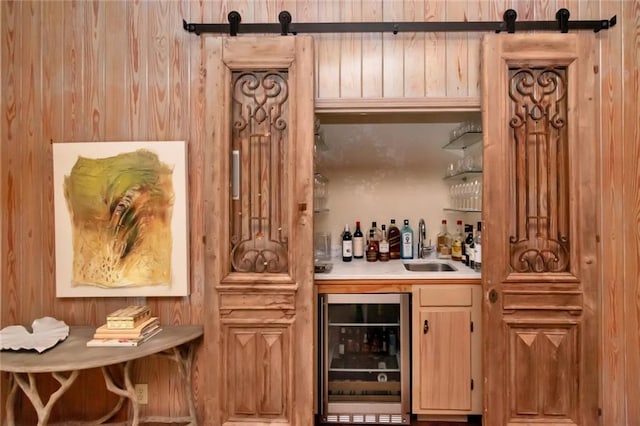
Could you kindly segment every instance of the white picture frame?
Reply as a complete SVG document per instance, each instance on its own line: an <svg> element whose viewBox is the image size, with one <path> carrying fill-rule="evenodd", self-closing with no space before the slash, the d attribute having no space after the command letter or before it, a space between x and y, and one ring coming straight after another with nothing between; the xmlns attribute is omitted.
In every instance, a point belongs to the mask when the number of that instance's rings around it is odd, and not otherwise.
<svg viewBox="0 0 640 426"><path fill-rule="evenodd" d="M185 141L121 141L117 142L70 142L53 144L55 234L56 296L60 298L85 297L165 297L189 295L188 220L187 202L188 197L187 146Z"/></svg>

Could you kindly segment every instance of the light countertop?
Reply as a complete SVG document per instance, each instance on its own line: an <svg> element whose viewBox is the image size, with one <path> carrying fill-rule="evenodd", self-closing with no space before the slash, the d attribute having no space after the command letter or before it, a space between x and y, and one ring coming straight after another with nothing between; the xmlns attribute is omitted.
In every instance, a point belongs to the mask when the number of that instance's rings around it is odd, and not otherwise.
<svg viewBox="0 0 640 426"><path fill-rule="evenodd" d="M373 280L377 279L384 280L416 280L435 279L439 280L448 279L480 279L481 274L464 265L462 262L456 261L432 258L407 260L396 259L385 262L368 262L364 259L354 259L350 262L343 262L341 258L335 258L330 261L333 265L331 271L327 273L315 273L315 281L336 280ZM418 263L439 262L444 262L453 265L457 271L434 271L430 272L412 271L406 270L403 264L406 262Z"/></svg>

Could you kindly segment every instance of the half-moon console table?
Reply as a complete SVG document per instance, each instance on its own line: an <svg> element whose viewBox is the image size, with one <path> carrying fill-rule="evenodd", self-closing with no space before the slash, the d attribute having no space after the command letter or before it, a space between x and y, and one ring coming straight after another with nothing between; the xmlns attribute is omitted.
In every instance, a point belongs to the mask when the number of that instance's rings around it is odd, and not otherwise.
<svg viewBox="0 0 640 426"><path fill-rule="evenodd" d="M14 405L18 387L25 393L35 408L38 418L38 426L47 425L53 405L71 386L81 370L101 367L107 390L120 396L118 403L111 411L90 424L104 424L118 412L127 398L130 402L132 411L130 425L135 425L151 421L158 423L187 423L192 426L197 424L196 409L192 391L191 370L197 340L203 335L203 327L198 325L174 326L162 325L162 331L138 347L87 347L86 342L92 338L96 327L70 327L69 337L52 348L42 353L27 351L0 351L0 371L10 372L10 388L6 403L7 425L15 426ZM164 417L140 418L140 408L131 378L131 370L134 361L152 355L165 355L174 360L184 381L185 394L190 414L184 417ZM38 393L35 377L36 373L49 373L60 383L60 387L52 393L47 402L43 403ZM116 385L107 366L118 365L123 371L124 387Z"/></svg>

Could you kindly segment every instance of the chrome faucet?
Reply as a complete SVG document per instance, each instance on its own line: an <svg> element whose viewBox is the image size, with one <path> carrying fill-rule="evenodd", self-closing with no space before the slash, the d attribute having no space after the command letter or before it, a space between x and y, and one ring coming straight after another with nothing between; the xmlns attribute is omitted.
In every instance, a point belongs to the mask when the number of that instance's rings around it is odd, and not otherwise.
<svg viewBox="0 0 640 426"><path fill-rule="evenodd" d="M424 246L425 246L426 234L426 226L425 222L423 218L422 217L419 221L418 230L418 258L423 258L425 253Z"/></svg>

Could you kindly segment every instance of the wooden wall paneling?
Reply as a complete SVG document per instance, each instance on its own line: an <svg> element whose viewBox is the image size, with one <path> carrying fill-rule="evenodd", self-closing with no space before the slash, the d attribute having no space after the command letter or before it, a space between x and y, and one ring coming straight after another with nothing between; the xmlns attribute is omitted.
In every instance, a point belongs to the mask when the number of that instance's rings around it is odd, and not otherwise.
<svg viewBox="0 0 640 426"><path fill-rule="evenodd" d="M44 238L42 256L43 265L42 288L43 312L47 312L57 318L60 317L55 297L55 282L54 275L55 271L54 242L53 196L53 184L52 180L53 172L51 140L60 140L62 133L62 116L59 112L59 106L62 102L62 94L60 89L62 85L62 25L58 24L48 28L47 37L42 36L42 51L46 53L42 55L42 94L41 98L42 106L42 135L40 143L44 152L43 162L41 166L43 175L42 206L43 212L49 212L43 215L42 222L48 231L42 233ZM63 9L50 3L42 3L41 16L47 16L54 22L64 22Z"/></svg>
<svg viewBox="0 0 640 426"><path fill-rule="evenodd" d="M86 97L85 104L85 117L90 128L90 139L86 140L97 141L104 140L105 132L105 122L104 118L106 101L105 80L105 66L104 55L107 29L105 23L104 2L94 2L85 5L84 14L84 21L88 27L88 31L83 31L82 36L85 40L84 66L83 71L86 77L83 90Z"/></svg>
<svg viewBox="0 0 640 426"><path fill-rule="evenodd" d="M466 32L447 32L445 37L446 43L446 84L447 96L456 97L463 97L468 95L468 76L469 72L468 63L468 36ZM463 21L467 19L467 12L468 0L460 1L446 2L446 21Z"/></svg>
<svg viewBox="0 0 640 426"><path fill-rule="evenodd" d="M403 95L407 97L420 97L425 96L426 92L425 81L425 40L426 34L422 32L414 33L403 33L404 45L404 56L403 60L404 66L403 75L404 87L404 91ZM410 0L405 2L404 9L404 21L424 21L425 5L424 0Z"/></svg>
<svg viewBox="0 0 640 426"><path fill-rule="evenodd" d="M20 117L23 124L19 138L15 142L21 145L24 162L20 171L21 177L21 201L18 208L23 224L19 242L23 267L21 283L30 283L22 288L25 288L20 301L23 306L22 316L29 324L42 310L42 294L39 284L42 274L42 263L34 262L36 253L42 253L42 233L39 228L42 219L41 196L43 192L41 170L42 153L41 128L39 121L42 113L40 109L41 81L40 8L40 2L23 2L20 22L20 31L24 33L20 47L22 58L20 72L21 78Z"/></svg>
<svg viewBox="0 0 640 426"><path fill-rule="evenodd" d="M625 67L618 68L623 72L624 114L621 121L624 126L624 134L622 140L611 141L619 145L624 140L623 188L624 200L624 234L625 284L624 304L626 332L625 350L627 363L625 376L626 382L627 419L629 423L640 419L640 378L640 229L638 225L640 216L640 98L640 56L640 1L623 2L622 24L623 38L627 44L623 50Z"/></svg>
<svg viewBox="0 0 640 426"><path fill-rule="evenodd" d="M148 88L149 92L148 99L148 121L151 140L165 140L169 139L170 95L169 82L176 77L171 73L170 59L173 42L167 31L168 27L176 25L171 20L170 8L172 3L166 2L153 2L148 4L147 17L148 36L144 48L148 56Z"/></svg>
<svg viewBox="0 0 640 426"><path fill-rule="evenodd" d="M315 40L317 48L317 60L318 64L317 71L318 75L316 76L318 83L316 90L317 98L340 98L340 34L330 33L315 36ZM318 22L337 22L340 18L340 3L338 0L315 5L318 7Z"/></svg>
<svg viewBox="0 0 640 426"><path fill-rule="evenodd" d="M401 98L404 94L404 42L407 33L401 33L395 34L386 32L382 35L383 45L383 61L382 65L383 97L392 97ZM392 1L386 0L383 5L383 11L382 18L383 22L404 21L404 1Z"/></svg>
<svg viewBox="0 0 640 426"><path fill-rule="evenodd" d="M84 86L84 76L82 72L84 61L83 53L84 49L84 27L80 25L72 25L71 22L84 22L84 8L87 3L81 2L65 2L64 51L64 108L63 112L65 120L64 125L64 135L65 141L76 141L91 140L83 129L83 122L84 98L82 90Z"/></svg>
<svg viewBox="0 0 640 426"><path fill-rule="evenodd" d="M362 36L362 70L361 83L362 87L361 94L362 98L381 98L383 93L382 73L383 67L383 38L382 34L376 33L364 33ZM378 22L382 21L383 5L383 0L365 0L362 9L362 20L366 22Z"/></svg>
<svg viewBox="0 0 640 426"><path fill-rule="evenodd" d="M147 119L148 92L147 79L147 42L148 24L147 8L150 2L137 1L133 2L127 2L128 8L126 27L128 31L128 42L125 49L128 59L128 81L129 97L127 117L129 121L130 137L134 140L149 140L148 132L149 126Z"/></svg>
<svg viewBox="0 0 640 426"><path fill-rule="evenodd" d="M17 100L21 98L19 82L20 78L20 69L21 51L19 42L21 33L16 31L18 17L23 4L2 2L2 18L4 29L2 36L2 46L7 46L2 52L2 91L3 95L2 128L2 141L7 141L0 144L2 155L2 182L6 182L2 188L2 219L4 232L2 242L3 277L0 281L2 288L2 297L0 301L2 309L2 325L16 324L20 319L20 298L18 282L21 276L20 265L17 261L20 256L18 243L20 232L20 219L21 215L18 209L20 205L20 174L22 157L19 155L20 145L16 142L20 137L19 133L21 120L17 117Z"/></svg>
<svg viewBox="0 0 640 426"><path fill-rule="evenodd" d="M446 96L446 68L442 65L445 63L446 51L446 33L439 32L433 33L425 33L425 50L424 57L425 61L424 65L425 71L425 96L434 97L442 97ZM430 21L439 22L446 21L446 17L445 2L434 0L425 0L424 11L424 21ZM479 73L475 78L479 81Z"/></svg>
<svg viewBox="0 0 640 426"><path fill-rule="evenodd" d="M253 2L254 12L254 18L252 22L261 23L278 23L278 15L280 11L277 4L276 0L262 0Z"/></svg>
<svg viewBox="0 0 640 426"><path fill-rule="evenodd" d="M362 57L364 53L362 46L362 33L344 33L339 36L340 40L340 48L339 52L340 58L340 77L339 81L340 93L340 98L358 98L362 96L362 82L365 71L362 66ZM340 10L339 22L357 22L362 21L362 8L367 6L360 0L351 0L344 2Z"/></svg>
<svg viewBox="0 0 640 426"><path fill-rule="evenodd" d="M602 190L600 194L601 239L599 256L602 274L601 294L602 314L602 367L601 378L603 416L601 421L606 425L626 425L625 375L624 303L625 279L625 265L624 244L619 243L625 241L624 220L624 194L617 189L624 186L624 145L619 142L624 140L624 127L620 125L620 119L623 115L624 83L616 71L622 69L623 30L626 21L622 18L618 28L614 28L600 39L601 52L600 71L601 109L600 166L601 172L599 186ZM623 15L621 4L608 3L607 7L602 12L604 16Z"/></svg>
<svg viewBox="0 0 640 426"><path fill-rule="evenodd" d="M480 80L479 76L481 75L480 44L483 33L479 32L467 32L467 66L468 70L467 79L467 95L470 97L480 97ZM489 9L486 2L476 1L469 1L468 6L467 17L469 21L485 21L493 19L489 15Z"/></svg>
<svg viewBox="0 0 640 426"><path fill-rule="evenodd" d="M128 87L130 86L129 71L131 66L130 55L126 54L129 42L128 31L119 30L127 27L129 10L128 2L120 1L113 1L104 3L106 24L109 28L109 41L104 45L103 58L105 65L105 91L108 95L102 116L105 124L104 138L109 141L128 140L132 139L130 133L129 120L123 118L123 111L129 111L129 104L130 100Z"/></svg>

